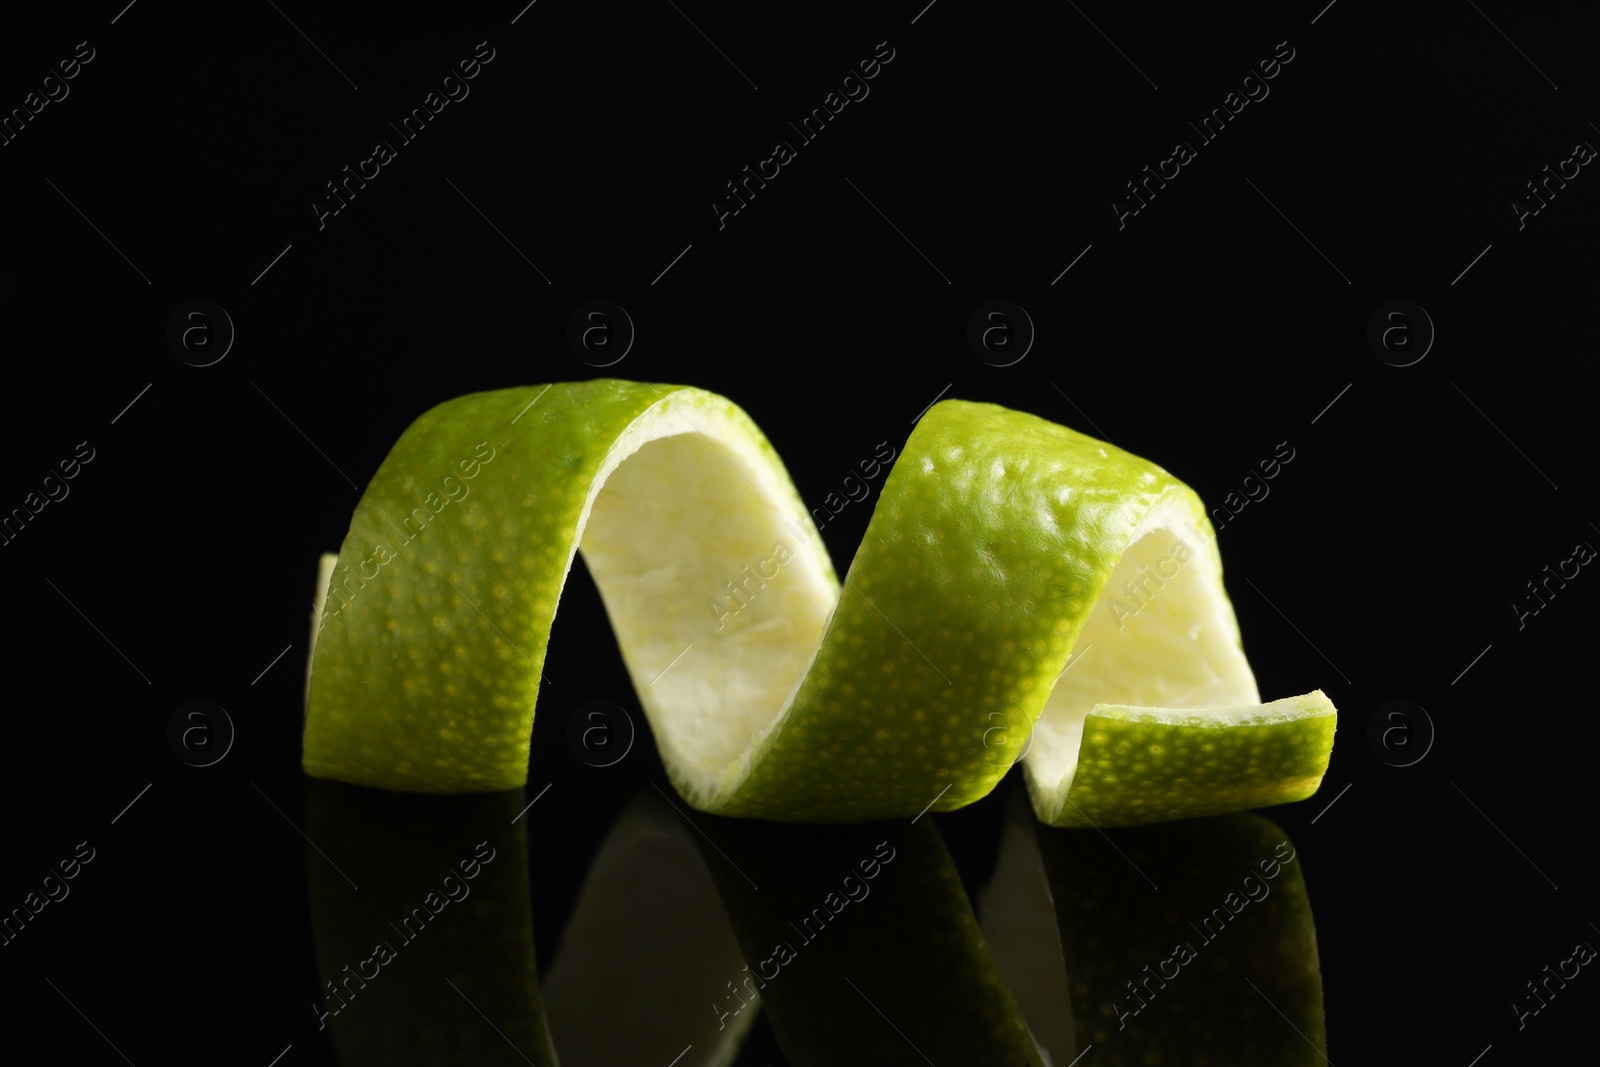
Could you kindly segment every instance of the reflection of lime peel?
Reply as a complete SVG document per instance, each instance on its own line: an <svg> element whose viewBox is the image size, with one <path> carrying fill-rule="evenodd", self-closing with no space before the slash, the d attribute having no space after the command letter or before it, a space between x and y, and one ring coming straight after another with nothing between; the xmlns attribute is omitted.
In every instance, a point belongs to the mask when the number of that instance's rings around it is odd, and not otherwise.
<svg viewBox="0 0 1600 1067"><path fill-rule="evenodd" d="M1000 837L994 871L988 884L980 889L976 902L983 935L1000 978L1010 989L1046 1064L1059 1067L1077 1060L1073 1005L1064 962L1055 902L1035 837L1035 822L1020 791L1013 791Z"/></svg>
<svg viewBox="0 0 1600 1067"><path fill-rule="evenodd" d="M790 821L854 821L914 814L960 807L988 793L1036 729L1025 764L1039 816L1075 820L1060 791L1100 823L1152 821L1297 799L1316 788L1332 742L1332 708L1316 693L1326 713L1266 727L1233 720L1260 700L1222 583L1213 530L1195 493L1157 466L1075 431L993 405L943 400L923 415L886 482L842 595L826 551L773 447L738 406L704 390L601 380L462 396L422 415L397 442L360 501L343 549L365 556L420 472L485 436L520 477L501 477L437 519L393 580L362 588L314 641L304 763L309 774L395 789L441 792L492 790L525 783L535 694L556 604L573 556L581 544L673 786L701 810ZM1189 763L1099 751L1105 705L1174 709L1215 722L1232 742ZM788 559L736 615L718 616L704 607L726 576L783 544ZM1121 723L1131 753L1177 727L1155 710ZM1102 593L1128 581L1149 596L1136 614L1096 610ZM1093 779L1075 772L1086 725ZM544 417L514 421L547 390ZM334 563L324 557L318 598L327 598ZM1181 545L1181 567L1150 569ZM1091 662L1063 672L1076 645Z"/></svg>
<svg viewBox="0 0 1600 1067"><path fill-rule="evenodd" d="M721 997L744 962L713 882L682 818L652 790L645 790L623 810L594 858L563 933L561 948L540 982L551 1033L565 1067L647 1063L662 1049L692 1042L695 1051L676 1063L678 1067L721 1067L735 1060L758 1011L741 1013L725 1023L706 1010L706 1002ZM594 1025L607 1011L606 1004L627 1004L627 1026Z"/></svg>

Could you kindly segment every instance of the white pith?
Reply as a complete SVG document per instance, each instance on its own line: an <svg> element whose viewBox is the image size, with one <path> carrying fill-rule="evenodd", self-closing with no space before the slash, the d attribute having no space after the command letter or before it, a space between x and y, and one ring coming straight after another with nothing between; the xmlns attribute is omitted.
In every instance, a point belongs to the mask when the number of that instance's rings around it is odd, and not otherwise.
<svg viewBox="0 0 1600 1067"><path fill-rule="evenodd" d="M783 718L819 647L840 590L828 556L783 467L754 438L754 427L727 400L685 390L656 405L634 422L610 451L580 520L581 546L664 759L679 772L682 786L703 797L726 794L744 778L757 743ZM781 563L780 544L792 558Z"/></svg>
<svg viewBox="0 0 1600 1067"><path fill-rule="evenodd" d="M1089 617L1037 723L1024 767L1036 796L1049 795L1053 814L1062 809L1077 766L1085 719L1097 705L1122 705L1153 709L1185 709L1185 714L1232 722L1242 714L1259 711L1260 699L1254 676L1239 644L1237 622L1222 585L1215 539L1191 495L1169 494L1152 507L1138 527Z"/></svg>

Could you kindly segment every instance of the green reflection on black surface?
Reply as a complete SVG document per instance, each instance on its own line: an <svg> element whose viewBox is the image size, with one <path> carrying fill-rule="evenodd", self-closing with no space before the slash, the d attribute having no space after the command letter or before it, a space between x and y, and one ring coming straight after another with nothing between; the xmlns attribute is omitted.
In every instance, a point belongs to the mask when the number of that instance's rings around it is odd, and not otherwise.
<svg viewBox="0 0 1600 1067"><path fill-rule="evenodd" d="M759 994L784 1051L796 1067L862 1063L1044 1065L1011 995L991 962L955 866L932 818L853 825L810 826L718 818L696 814L695 822L709 840L703 851L753 973L749 982ZM738 1002L726 997L713 1010L731 1010Z"/></svg>
<svg viewBox="0 0 1600 1067"><path fill-rule="evenodd" d="M1310 905L1298 853L1279 826L1250 813L1103 832L1053 829L1037 824L1024 808L1013 808L1013 828L1026 819L1033 839L1010 835L998 870L1003 878L1024 884L1029 871L1046 884L1070 997L1062 998L1055 982L1049 1004L1022 996L1031 1019L1048 1012L1038 1031L1059 1065L1092 1045L1096 1064L1260 1065L1264 1067L1323 1064L1326 1045L1320 970ZM1040 942L986 915L986 925L1003 974L1042 974ZM1016 911L1028 908L1028 890L996 885L985 895L985 904L1003 895Z"/></svg>
<svg viewBox="0 0 1600 1067"><path fill-rule="evenodd" d="M706 816L649 788L633 799L601 844L540 990L534 951L525 822L511 823L527 801L523 791L450 797L405 795L312 780L308 785L308 870L324 1024L343 1064L531 1064L581 1067L677 1061L677 1067L724 1067L734 1060L757 1013L765 1012L783 1052L795 1066L907 1063L1065 1066L1084 1053L1086 1064L1287 1065L1322 1063L1325 1037L1315 935L1299 857L1283 831L1259 816L1237 815L1105 832L1051 829L1037 824L1018 790L990 884L980 896L981 929L933 817L844 827L780 824Z"/></svg>
<svg viewBox="0 0 1600 1067"><path fill-rule="evenodd" d="M343 1065L532 1064L551 1067L556 1063L541 1003L534 952L525 824L511 824L524 801L522 790L443 797L395 793L308 779L308 874L325 1024Z"/></svg>

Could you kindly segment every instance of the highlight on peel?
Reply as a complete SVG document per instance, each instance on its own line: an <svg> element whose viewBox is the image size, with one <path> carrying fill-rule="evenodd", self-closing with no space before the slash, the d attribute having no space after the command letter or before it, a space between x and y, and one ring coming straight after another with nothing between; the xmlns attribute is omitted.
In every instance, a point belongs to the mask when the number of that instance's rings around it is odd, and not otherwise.
<svg viewBox="0 0 1600 1067"><path fill-rule="evenodd" d="M1320 692L1263 705L1241 647L1210 524L1196 494L1157 465L1064 427L992 404L944 400L924 414L889 473L843 585L774 447L737 404L701 389L603 379L471 394L434 407L403 433L362 496L339 555L322 559L309 675L304 767L310 775L398 790L444 793L508 789L525 783L534 710L555 610L575 552L583 551L673 786L703 811L784 821L855 822L957 808L988 794L1034 733L1024 764L1037 816L1057 826L1162 821L1300 799L1316 790L1330 754L1336 712Z"/></svg>

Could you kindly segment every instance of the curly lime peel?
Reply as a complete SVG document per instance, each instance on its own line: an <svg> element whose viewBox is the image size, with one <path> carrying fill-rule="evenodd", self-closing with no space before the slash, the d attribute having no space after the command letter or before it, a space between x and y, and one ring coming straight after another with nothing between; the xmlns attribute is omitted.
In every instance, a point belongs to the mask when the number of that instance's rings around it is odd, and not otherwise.
<svg viewBox="0 0 1600 1067"><path fill-rule="evenodd" d="M1064 427L993 405L944 400L925 413L888 478L843 588L781 460L754 422L731 401L700 389L602 380L472 394L435 407L403 433L360 501L339 558L363 559L394 536L393 516L418 514L418 492L482 442L498 457L457 502L429 515L378 580L365 581L324 560L309 681L304 766L309 774L398 790L457 793L524 785L537 689L556 606L574 554L582 548L674 787L700 810L787 821L861 821L957 808L990 793L1008 765L995 760L994 722L1035 727L1025 766L1037 815L1052 824L1152 822L1299 799L1316 789L1332 746L1333 707L1320 692L1262 706L1223 586L1214 537L1197 496L1160 467ZM736 614L708 612L706 604L758 559L782 559ZM1107 589L1136 576L1152 594L1136 613L1096 608ZM1191 751L1180 731L1204 720L1228 745ZM1147 570L1178 542L1188 558L1152 588ZM1021 753L1027 729L1005 730L1004 754ZM1117 738L1107 732L1120 707L1132 713Z"/></svg>

